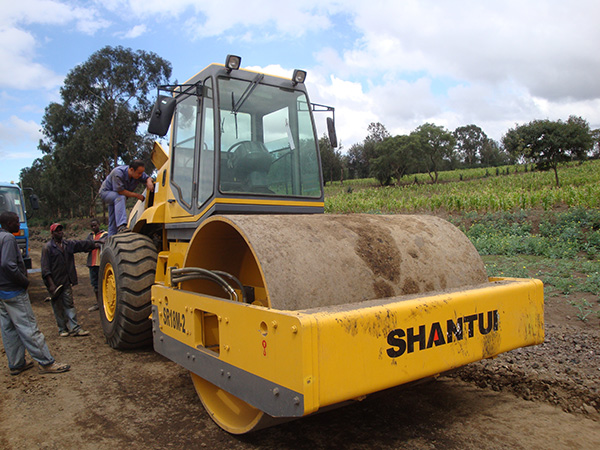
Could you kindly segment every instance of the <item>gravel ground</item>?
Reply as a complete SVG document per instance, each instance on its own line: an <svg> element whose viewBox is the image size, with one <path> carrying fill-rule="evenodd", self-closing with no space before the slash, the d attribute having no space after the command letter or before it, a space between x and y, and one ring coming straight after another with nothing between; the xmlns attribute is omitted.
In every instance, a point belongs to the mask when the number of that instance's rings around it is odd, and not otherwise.
<svg viewBox="0 0 600 450"><path fill-rule="evenodd" d="M186 371L152 351L118 352L105 345L97 312L86 311L94 301L83 258L79 258L80 283L74 291L80 320L92 335L84 338L59 338L50 306L42 301L46 294L39 275L33 274L30 295L39 324L57 360L71 363L72 371L59 375L41 375L34 369L17 376L9 376L4 353L0 352L0 449L89 449L120 448L140 449L191 448L277 449L518 449L600 449L600 328L597 316L584 323L576 317L576 309L560 296L546 296L546 342L541 345L512 351L496 358L472 364L429 383L386 391L349 406L239 437L229 435L216 426L203 409ZM587 300L598 309L597 299L588 295ZM39 261L39 244L33 261Z"/></svg>

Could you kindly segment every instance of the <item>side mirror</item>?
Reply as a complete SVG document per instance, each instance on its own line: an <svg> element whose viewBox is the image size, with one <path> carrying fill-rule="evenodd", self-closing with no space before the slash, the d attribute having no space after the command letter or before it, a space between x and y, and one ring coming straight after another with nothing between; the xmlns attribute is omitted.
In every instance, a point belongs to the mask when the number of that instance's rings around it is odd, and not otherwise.
<svg viewBox="0 0 600 450"><path fill-rule="evenodd" d="M337 138L334 121L330 116L326 120L329 139L330 143L333 148L336 148L338 145Z"/></svg>
<svg viewBox="0 0 600 450"><path fill-rule="evenodd" d="M162 137L166 135L169 129L176 103L176 98L159 95L157 100L153 108L148 128L149 133L158 135Z"/></svg>
<svg viewBox="0 0 600 450"><path fill-rule="evenodd" d="M31 194L29 198L31 206L33 210L38 210L40 207L39 203L39 199L37 195L33 194Z"/></svg>

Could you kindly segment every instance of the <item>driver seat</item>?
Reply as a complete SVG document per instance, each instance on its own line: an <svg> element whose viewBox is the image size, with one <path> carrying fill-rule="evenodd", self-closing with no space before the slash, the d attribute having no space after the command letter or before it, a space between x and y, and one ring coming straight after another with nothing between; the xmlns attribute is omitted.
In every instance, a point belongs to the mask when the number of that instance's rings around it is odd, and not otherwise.
<svg viewBox="0 0 600 450"><path fill-rule="evenodd" d="M234 175L237 180L242 182L250 192L259 192L267 188L268 184L268 174L272 161L272 157L263 143L256 141L248 141L240 144L234 153L233 158Z"/></svg>

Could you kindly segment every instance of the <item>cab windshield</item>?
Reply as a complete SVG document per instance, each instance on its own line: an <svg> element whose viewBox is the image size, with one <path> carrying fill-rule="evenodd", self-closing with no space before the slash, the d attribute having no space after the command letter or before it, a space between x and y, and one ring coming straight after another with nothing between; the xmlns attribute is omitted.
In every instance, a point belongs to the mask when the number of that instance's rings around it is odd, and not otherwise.
<svg viewBox="0 0 600 450"><path fill-rule="evenodd" d="M21 200L21 195L20 190L16 187L12 187L0 186L0 213L7 211L16 213L19 217L20 222L25 222L25 216L23 206Z"/></svg>
<svg viewBox="0 0 600 450"><path fill-rule="evenodd" d="M218 79L220 123L220 190L224 193L242 193L281 196L321 197L321 190L317 149L310 110L306 96L303 92L260 84L260 74L253 82L224 78Z"/></svg>

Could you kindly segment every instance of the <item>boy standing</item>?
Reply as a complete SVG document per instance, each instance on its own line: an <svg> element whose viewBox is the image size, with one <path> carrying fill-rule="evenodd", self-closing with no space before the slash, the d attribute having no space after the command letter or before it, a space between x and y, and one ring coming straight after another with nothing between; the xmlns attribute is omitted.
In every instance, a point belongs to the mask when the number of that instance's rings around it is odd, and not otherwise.
<svg viewBox="0 0 600 450"><path fill-rule="evenodd" d="M58 223L53 223L50 228L52 238L42 249L41 266L43 279L49 291L53 297L52 306L61 337L74 336L88 336L89 332L81 328L77 321L76 312L73 299L72 287L78 283L74 259L74 253L81 252L88 252L100 247L101 243L84 240L63 240L63 226Z"/></svg>
<svg viewBox="0 0 600 450"><path fill-rule="evenodd" d="M86 266L89 268L90 282L94 290L96 299L96 303L87 310L90 311L95 311L99 309L98 289L100 250L96 248L89 253ZM107 232L100 229L99 223L97 219L92 219L90 225L92 232L88 235L87 240L92 242L96 241L103 243L107 236Z"/></svg>

